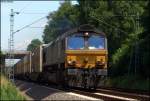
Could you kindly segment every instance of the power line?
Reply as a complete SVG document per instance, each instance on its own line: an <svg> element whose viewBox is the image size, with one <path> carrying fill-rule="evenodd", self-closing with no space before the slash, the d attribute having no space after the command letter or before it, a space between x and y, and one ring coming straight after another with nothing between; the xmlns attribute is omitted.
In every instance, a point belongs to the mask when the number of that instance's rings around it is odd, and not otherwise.
<svg viewBox="0 0 150 101"><path fill-rule="evenodd" d="M31 4L31 2L29 3L22 8L19 12L19 13L23 13L23 10L30 6Z"/></svg>
<svg viewBox="0 0 150 101"><path fill-rule="evenodd" d="M14 34L28 27L33 24L34 24L43 19L47 17L45 16L43 17L42 17L39 19L27 25L26 25L13 33Z"/></svg>
<svg viewBox="0 0 150 101"><path fill-rule="evenodd" d="M20 14L48 14L46 13L39 13L29 12L25 12Z"/></svg>
<svg viewBox="0 0 150 101"><path fill-rule="evenodd" d="M116 28L116 26L111 25L99 19L94 17L95 16L90 16L93 18L97 20L106 25L115 29L121 30L119 31L127 34L128 33L122 30L123 29Z"/></svg>
<svg viewBox="0 0 150 101"><path fill-rule="evenodd" d="M28 27L31 28L46 28L44 27Z"/></svg>

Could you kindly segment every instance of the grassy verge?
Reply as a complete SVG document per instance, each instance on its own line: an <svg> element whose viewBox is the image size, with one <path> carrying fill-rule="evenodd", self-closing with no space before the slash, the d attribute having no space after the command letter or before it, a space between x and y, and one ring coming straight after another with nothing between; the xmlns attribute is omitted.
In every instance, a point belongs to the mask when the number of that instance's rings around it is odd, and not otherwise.
<svg viewBox="0 0 150 101"><path fill-rule="evenodd" d="M122 76L120 77L108 78L108 79L105 85L108 87L115 87L120 88L135 89L149 91L150 87L150 82L149 78L142 78L138 76Z"/></svg>
<svg viewBox="0 0 150 101"><path fill-rule="evenodd" d="M6 100L26 100L24 96L22 96L12 83L11 83L2 75L0 75L1 82L0 86L1 84L0 93L0 100L3 100L1 101Z"/></svg>

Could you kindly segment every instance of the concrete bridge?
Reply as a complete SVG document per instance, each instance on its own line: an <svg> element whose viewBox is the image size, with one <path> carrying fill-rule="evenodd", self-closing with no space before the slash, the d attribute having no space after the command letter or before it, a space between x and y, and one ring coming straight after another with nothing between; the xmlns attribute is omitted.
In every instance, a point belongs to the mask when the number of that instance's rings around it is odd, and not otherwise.
<svg viewBox="0 0 150 101"><path fill-rule="evenodd" d="M14 50L13 55L14 55L14 59L20 59L24 57L25 55L29 54L29 51L19 50ZM2 52L3 54L3 58L8 59L10 59L9 55L9 51L4 51Z"/></svg>
<svg viewBox="0 0 150 101"><path fill-rule="evenodd" d="M9 55L9 51L2 51L3 55L1 57L0 55L1 60L0 58L1 62L0 65L0 69L3 73L5 71L6 63L5 65L6 59L10 59ZM21 59L26 55L30 53L29 51L20 50L16 50L12 53L14 54L14 59Z"/></svg>

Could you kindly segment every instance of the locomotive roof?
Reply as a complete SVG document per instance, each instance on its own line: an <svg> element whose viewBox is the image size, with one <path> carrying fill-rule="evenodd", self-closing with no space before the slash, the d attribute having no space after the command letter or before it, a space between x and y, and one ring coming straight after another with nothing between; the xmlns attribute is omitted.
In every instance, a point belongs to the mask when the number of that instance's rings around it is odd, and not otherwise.
<svg viewBox="0 0 150 101"><path fill-rule="evenodd" d="M58 37L57 38L57 39L53 40L55 41L52 41L46 45L46 47L50 46L50 45L59 40L64 39L64 38L73 34L77 32L91 32L95 33L100 34L100 35L105 37L106 36L105 33L99 30L93 26L89 24L86 24L82 25L78 26L80 27L74 28L64 33Z"/></svg>
<svg viewBox="0 0 150 101"><path fill-rule="evenodd" d="M73 29L66 32L59 37L57 37L62 39L76 32L93 32L99 34L103 36L105 36L105 33L104 33L93 26L88 24L83 24L85 25L81 25L78 27Z"/></svg>

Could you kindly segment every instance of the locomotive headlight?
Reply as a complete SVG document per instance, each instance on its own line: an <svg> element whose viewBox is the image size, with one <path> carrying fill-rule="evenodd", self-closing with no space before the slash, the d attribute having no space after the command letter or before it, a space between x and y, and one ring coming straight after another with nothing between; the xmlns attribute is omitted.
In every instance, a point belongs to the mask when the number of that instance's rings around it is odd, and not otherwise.
<svg viewBox="0 0 150 101"><path fill-rule="evenodd" d="M76 64L76 56L67 56L67 64L71 66L77 65Z"/></svg>
<svg viewBox="0 0 150 101"><path fill-rule="evenodd" d="M96 59L96 61L102 62L101 63L105 61L105 56L97 56Z"/></svg>
<svg viewBox="0 0 150 101"><path fill-rule="evenodd" d="M68 62L68 64L71 64L72 63L70 59Z"/></svg>
<svg viewBox="0 0 150 101"><path fill-rule="evenodd" d="M86 31L85 36L88 36L90 34L87 32Z"/></svg>
<svg viewBox="0 0 150 101"><path fill-rule="evenodd" d="M96 65L105 65L105 57L103 56L97 56L96 59Z"/></svg>
<svg viewBox="0 0 150 101"><path fill-rule="evenodd" d="M67 56L67 61L76 61L76 56Z"/></svg>
<svg viewBox="0 0 150 101"><path fill-rule="evenodd" d="M76 61L73 61L69 60L68 63L68 65L72 66L76 65Z"/></svg>

